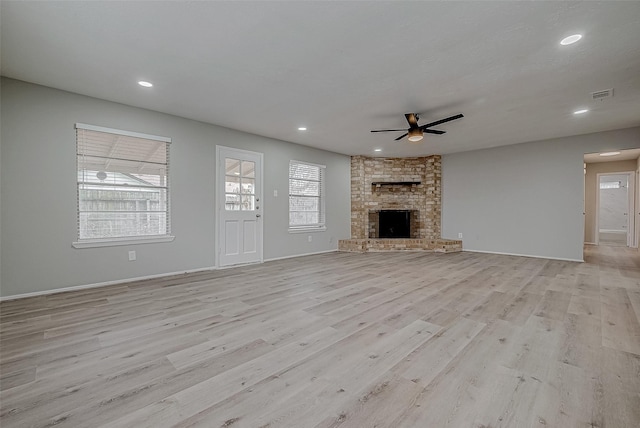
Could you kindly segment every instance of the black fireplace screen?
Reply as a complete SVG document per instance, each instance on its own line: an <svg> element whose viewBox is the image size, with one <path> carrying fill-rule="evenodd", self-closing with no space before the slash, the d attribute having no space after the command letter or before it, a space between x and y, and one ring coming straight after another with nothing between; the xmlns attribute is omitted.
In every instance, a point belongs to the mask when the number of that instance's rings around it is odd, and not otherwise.
<svg viewBox="0 0 640 428"><path fill-rule="evenodd" d="M379 229L378 233L380 238L411 238L411 211L407 210L379 210L379 223L378 225Z"/></svg>

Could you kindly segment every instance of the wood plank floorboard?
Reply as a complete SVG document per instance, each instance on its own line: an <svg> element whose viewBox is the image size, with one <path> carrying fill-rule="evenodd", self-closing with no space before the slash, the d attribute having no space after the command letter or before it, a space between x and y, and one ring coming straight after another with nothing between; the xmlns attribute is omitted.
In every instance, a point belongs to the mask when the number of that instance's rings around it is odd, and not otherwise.
<svg viewBox="0 0 640 428"><path fill-rule="evenodd" d="M561 427L624 428L640 426L640 257L637 250L621 247L585 246L585 263L474 253L437 254L416 252L368 253L328 253L221 270L180 275L97 288L0 302L0 425L4 427L218 427L222 428L471 427Z"/></svg>

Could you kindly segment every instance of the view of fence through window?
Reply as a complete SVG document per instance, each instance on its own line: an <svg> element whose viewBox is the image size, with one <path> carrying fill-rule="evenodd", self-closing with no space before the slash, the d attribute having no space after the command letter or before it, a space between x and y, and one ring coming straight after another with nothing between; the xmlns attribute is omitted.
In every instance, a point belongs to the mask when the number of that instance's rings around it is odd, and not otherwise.
<svg viewBox="0 0 640 428"><path fill-rule="evenodd" d="M137 134L86 125L77 124L78 236L79 240L153 236L162 236L170 234L169 217L169 139L161 137L158 141L151 136L142 137Z"/></svg>
<svg viewBox="0 0 640 428"><path fill-rule="evenodd" d="M309 164L296 161L290 161L289 172L289 224L291 228L321 227L324 226L324 207L323 194L324 166Z"/></svg>
<svg viewBox="0 0 640 428"><path fill-rule="evenodd" d="M255 174L255 162L230 158L225 158L225 210L230 211L250 211L255 210L256 203Z"/></svg>

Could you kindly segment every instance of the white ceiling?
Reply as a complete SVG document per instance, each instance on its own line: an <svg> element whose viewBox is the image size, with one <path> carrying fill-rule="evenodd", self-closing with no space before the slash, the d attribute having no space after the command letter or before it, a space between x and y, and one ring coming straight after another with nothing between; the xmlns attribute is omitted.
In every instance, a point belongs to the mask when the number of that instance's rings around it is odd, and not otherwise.
<svg viewBox="0 0 640 428"><path fill-rule="evenodd" d="M99 1L75 2L17 2L1 1L1 72L4 76L167 113L346 154L373 154L373 148L382 148L382 156L410 156L447 153L636 126L640 125L640 2L393 2L363 1L341 2L121 2ZM441 136L427 135L419 145L393 139L402 133L370 134L371 129L407 127L403 113L420 112L422 124L461 112L465 118L437 127L448 132ZM615 87L615 98L601 102L590 101L590 92ZM582 41L570 46L559 46L560 39L574 33L584 34ZM135 84L140 78L156 84L151 90ZM571 113L578 108L589 108L591 112L577 117ZM307 132L296 131L302 125L309 127Z"/></svg>
<svg viewBox="0 0 640 428"><path fill-rule="evenodd" d="M600 156L599 153L590 153L584 155L584 163L594 163L611 162L627 160L637 160L640 156L640 149L631 149L629 150L620 150L620 154L611 156Z"/></svg>

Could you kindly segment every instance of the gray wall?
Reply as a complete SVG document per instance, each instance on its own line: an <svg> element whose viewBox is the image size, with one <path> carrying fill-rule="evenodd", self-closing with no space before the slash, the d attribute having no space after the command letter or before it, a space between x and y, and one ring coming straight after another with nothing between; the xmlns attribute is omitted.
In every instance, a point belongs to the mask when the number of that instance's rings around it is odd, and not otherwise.
<svg viewBox="0 0 640 428"><path fill-rule="evenodd" d="M444 238L457 238L459 232L463 234L463 246L465 250L483 251L575 260L583 260L584 221L583 210L584 181L583 158L585 153L640 147L640 128L625 129L501 147L447 155L443 155L443 200L442 229Z"/></svg>
<svg viewBox="0 0 640 428"><path fill-rule="evenodd" d="M155 112L3 78L1 92L1 246L1 295L6 296L211 267L215 266L215 146L221 145L264 153L264 258L269 259L337 249L337 240L350 237L350 157ZM73 249L71 243L76 240L75 137L74 124L77 122L171 137L171 185L173 242L87 249ZM288 164L292 159L327 165L326 232L313 232L313 242L309 243L306 234L288 234ZM134 248L137 253L137 261L129 262L126 254ZM273 190L278 190L279 196L273 198Z"/></svg>
<svg viewBox="0 0 640 428"><path fill-rule="evenodd" d="M596 243L596 193L599 189L597 181L597 174L602 173L609 173L631 171L635 171L636 167L636 160L630 160L626 161L587 163L585 178L585 230L584 241L587 243Z"/></svg>

